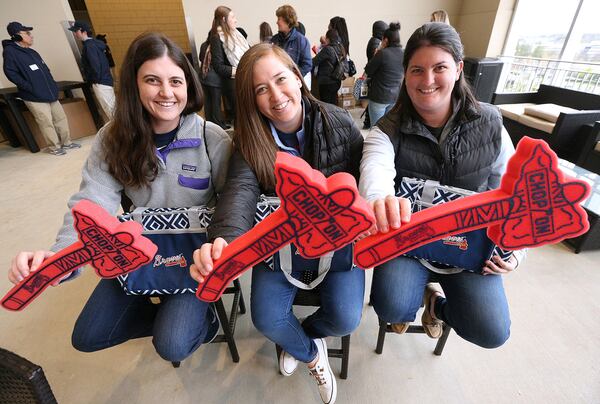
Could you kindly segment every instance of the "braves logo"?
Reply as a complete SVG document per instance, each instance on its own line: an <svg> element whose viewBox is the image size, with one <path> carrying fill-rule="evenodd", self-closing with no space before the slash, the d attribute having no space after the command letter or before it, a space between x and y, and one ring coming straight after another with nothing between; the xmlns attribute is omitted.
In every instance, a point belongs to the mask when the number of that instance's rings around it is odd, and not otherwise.
<svg viewBox="0 0 600 404"><path fill-rule="evenodd" d="M181 268L187 267L187 262L184 255L181 252L180 254L173 256L163 258L161 255L157 254L154 260L153 267L156 268L161 266L170 267L179 265Z"/></svg>
<svg viewBox="0 0 600 404"><path fill-rule="evenodd" d="M466 237L464 236L450 236L441 240L444 245L457 246L460 250L464 251L468 249L468 241Z"/></svg>

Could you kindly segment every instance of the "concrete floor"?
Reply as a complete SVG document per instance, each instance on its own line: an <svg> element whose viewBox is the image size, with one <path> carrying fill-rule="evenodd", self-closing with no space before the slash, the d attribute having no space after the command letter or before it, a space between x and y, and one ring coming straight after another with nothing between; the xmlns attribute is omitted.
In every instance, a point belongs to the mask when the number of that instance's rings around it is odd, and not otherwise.
<svg viewBox="0 0 600 404"><path fill-rule="evenodd" d="M435 342L423 335L387 335L383 356L374 353L377 334L377 319L372 309L365 303L362 323L352 335L349 378L339 381L338 403L600 403L600 299L600 251L584 252L577 255L561 243L530 251L526 261L516 272L504 278L512 315L512 336L502 348L487 350L471 345L452 333L442 357L432 355ZM320 402L315 383L302 368L290 378L280 376L277 369L274 346L253 328L249 313L239 318L236 337L241 359L237 365L232 362L225 344L203 346L176 369L156 355L149 339L135 340L107 350L91 354L78 353L70 346L70 335L75 319L97 282L95 274L90 268L78 280L48 290L25 310L17 313L0 310L0 347L13 351L42 366L59 403L257 403ZM69 151L66 156L53 156L0 145L0 170L2 177L0 188L0 268L5 272L12 257L20 250L46 248L51 245L61 221L68 197L78 188L81 167L93 141L91 137L82 139L83 149ZM0 293L4 294L11 287L5 275L0 274ZM241 277L245 296L249 301L249 273ZM335 372L339 372L340 361L334 358L331 362ZM332 346L340 342L333 338L328 340ZM367 273L368 291L371 274Z"/></svg>

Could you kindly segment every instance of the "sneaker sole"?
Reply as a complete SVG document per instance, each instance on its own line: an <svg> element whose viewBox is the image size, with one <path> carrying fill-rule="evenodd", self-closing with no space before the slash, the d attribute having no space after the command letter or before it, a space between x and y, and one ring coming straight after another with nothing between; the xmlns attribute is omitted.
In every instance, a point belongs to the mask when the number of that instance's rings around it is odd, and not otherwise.
<svg viewBox="0 0 600 404"><path fill-rule="evenodd" d="M297 369L297 366L290 372L285 371L283 364L284 363L283 358L285 352L282 348L279 358L279 370L281 375L285 377L288 377L293 375Z"/></svg>

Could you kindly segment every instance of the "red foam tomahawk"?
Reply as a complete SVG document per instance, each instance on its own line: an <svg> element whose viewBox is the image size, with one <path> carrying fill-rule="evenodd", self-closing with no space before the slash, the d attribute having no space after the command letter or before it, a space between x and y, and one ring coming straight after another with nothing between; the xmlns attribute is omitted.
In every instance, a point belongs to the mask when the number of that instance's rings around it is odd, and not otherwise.
<svg viewBox="0 0 600 404"><path fill-rule="evenodd" d="M236 239L224 249L221 258L214 262L214 269L197 289L197 298L209 302L217 301L230 282L251 266L265 259L293 241L301 255L306 258L317 258L327 253L341 248L355 239L370 228L374 222L371 211L367 204L358 194L354 178L349 173L337 173L326 179L321 173L312 169L303 159L284 153L278 153L275 165L276 191L281 200L281 206L252 229Z"/></svg>
<svg viewBox="0 0 600 404"><path fill-rule="evenodd" d="M499 189L482 193L439 205L413 214L410 221L397 230L368 237L357 243L355 247L355 263L362 268L370 268L381 264L417 247L448 236L485 227L489 238L506 251L553 243L585 233L589 227L586 211L578 204L590 195L590 187L586 182L574 179L565 175L558 169L557 156L544 141L524 137L519 143L515 154L510 160Z"/></svg>
<svg viewBox="0 0 600 404"><path fill-rule="evenodd" d="M112 278L132 271L149 262L156 255L157 247L148 239L141 236L142 228L140 224L133 221L121 223L98 205L86 200L82 200L73 207L74 226L78 234L79 241L63 249L44 261L37 271L33 272L9 291L1 301L2 306L9 310L21 310L37 297L53 282L61 278L82 266L90 263L95 269L97 274L104 278Z"/></svg>

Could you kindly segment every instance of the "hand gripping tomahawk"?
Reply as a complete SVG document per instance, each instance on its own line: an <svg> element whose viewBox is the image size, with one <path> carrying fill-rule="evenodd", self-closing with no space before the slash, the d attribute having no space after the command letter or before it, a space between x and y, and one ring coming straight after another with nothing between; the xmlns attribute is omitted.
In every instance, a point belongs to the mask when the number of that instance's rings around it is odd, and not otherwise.
<svg viewBox="0 0 600 404"><path fill-rule="evenodd" d="M372 268L424 244L452 235L489 226L487 233L489 238L506 251L553 243L585 233L589 227L586 211L577 203L588 197L590 190L588 183L565 176L557 167L557 156L544 141L524 137L519 143L515 154L510 160L499 189L463 198L415 213L409 222L397 230L368 237L358 242L355 247L355 263L362 268Z"/></svg>
<svg viewBox="0 0 600 404"><path fill-rule="evenodd" d="M227 285L248 268L272 255L293 240L300 254L306 258L316 258L345 246L370 228L374 222L371 211L366 202L359 197L354 178L349 173L337 173L326 179L321 173L312 169L303 159L279 152L275 163L276 191L281 200L281 206L275 211L249 231L236 239L224 249L221 258L214 262L214 269L197 288L197 295L199 299L209 302L217 301Z"/></svg>
<svg viewBox="0 0 600 404"><path fill-rule="evenodd" d="M95 268L97 274L104 278L112 278L132 271L153 259L158 248L148 239L141 236L142 226L138 223L131 221L121 223L102 208L87 200L82 200L73 207L74 226L80 240L45 260L37 271L33 272L8 292L1 301L2 306L9 310L20 310L24 308L47 288L54 281L89 263Z"/></svg>

